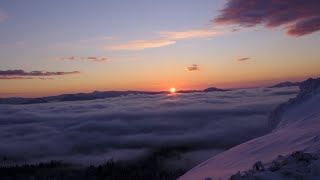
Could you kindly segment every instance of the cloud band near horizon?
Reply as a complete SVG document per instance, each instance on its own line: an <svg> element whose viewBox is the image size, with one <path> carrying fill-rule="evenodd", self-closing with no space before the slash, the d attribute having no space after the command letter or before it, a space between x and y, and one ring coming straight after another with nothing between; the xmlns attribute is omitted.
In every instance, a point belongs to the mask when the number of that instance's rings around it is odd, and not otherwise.
<svg viewBox="0 0 320 180"><path fill-rule="evenodd" d="M134 95L87 101L82 103L72 101L61 103L56 102L44 104L37 104L13 106L6 105L0 108L0 157L8 157L8 161L13 160L17 163L40 162L63 159L66 163L81 164L101 164L110 159L119 160L140 157L135 152L146 153L164 147L186 147L192 161L187 164L190 168L210 157L213 152L227 149L261 135L267 131L267 116L277 105L296 95L298 89L290 88L256 89L241 89L218 93L197 93L177 94L173 96L168 96L163 94L155 95ZM202 159L198 159L197 150L212 152ZM184 158L177 161L177 167L186 166L185 156L177 151Z"/></svg>

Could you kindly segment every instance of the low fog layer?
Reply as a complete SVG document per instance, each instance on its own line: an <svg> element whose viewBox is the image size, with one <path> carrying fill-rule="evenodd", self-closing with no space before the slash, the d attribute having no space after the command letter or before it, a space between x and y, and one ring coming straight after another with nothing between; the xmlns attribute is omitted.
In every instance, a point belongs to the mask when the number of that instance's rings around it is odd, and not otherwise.
<svg viewBox="0 0 320 180"><path fill-rule="evenodd" d="M170 148L185 148L185 150L170 160L165 160L166 165L179 166L181 165L191 167L213 155L223 151L243 142L268 132L267 118L269 113L279 104L296 95L298 91L298 87L274 88L244 89L225 92L198 93L167 95L132 95L121 97L98 100L27 105L1 105L0 112L0 149L1 165L6 164L55 160L63 160L68 162L86 164L97 164L102 163L112 158L124 160L142 156L150 151L165 147Z"/></svg>

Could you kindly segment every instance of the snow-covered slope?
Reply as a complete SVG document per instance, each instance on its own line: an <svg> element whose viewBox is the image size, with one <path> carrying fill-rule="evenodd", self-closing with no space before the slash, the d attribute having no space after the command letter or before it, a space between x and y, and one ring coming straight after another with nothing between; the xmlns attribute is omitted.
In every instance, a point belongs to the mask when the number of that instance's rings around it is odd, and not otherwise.
<svg viewBox="0 0 320 180"><path fill-rule="evenodd" d="M192 169L178 179L180 180L188 180L223 179L227 179L236 172L251 169L252 165L257 161L270 162L279 155L285 155L290 154L294 151L302 151L316 154L320 154L320 79L310 79L300 84L300 92L297 97L284 104L279 106L271 117L277 119L271 119L272 123L270 123L277 127L270 133L264 136L260 137L239 145L212 158Z"/></svg>

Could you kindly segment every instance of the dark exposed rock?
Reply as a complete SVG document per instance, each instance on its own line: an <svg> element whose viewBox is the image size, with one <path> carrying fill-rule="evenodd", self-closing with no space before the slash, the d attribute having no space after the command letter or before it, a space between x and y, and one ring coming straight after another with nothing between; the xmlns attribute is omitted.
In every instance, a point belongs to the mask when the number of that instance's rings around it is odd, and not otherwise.
<svg viewBox="0 0 320 180"><path fill-rule="evenodd" d="M261 161L255 163L252 170L245 171L243 175L239 172L234 175L230 177L230 180L252 180L256 179L273 180L274 177L279 177L276 179L307 179L311 177L320 177L320 166L319 168L320 163L319 158L315 155L314 155L300 151L296 151L286 156L279 156L267 167L265 169Z"/></svg>
<svg viewBox="0 0 320 180"><path fill-rule="evenodd" d="M263 171L265 170L263 165L261 161L256 162L253 166L253 170L258 172Z"/></svg>
<svg viewBox="0 0 320 180"><path fill-rule="evenodd" d="M241 177L240 171L230 177L229 180L241 180L242 176Z"/></svg>

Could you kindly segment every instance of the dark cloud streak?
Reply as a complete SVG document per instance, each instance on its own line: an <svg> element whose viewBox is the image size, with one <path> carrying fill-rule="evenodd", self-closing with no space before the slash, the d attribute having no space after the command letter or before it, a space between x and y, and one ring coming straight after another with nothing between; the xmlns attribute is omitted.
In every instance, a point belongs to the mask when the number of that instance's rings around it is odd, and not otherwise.
<svg viewBox="0 0 320 180"><path fill-rule="evenodd" d="M185 70L190 72L191 71L200 71L200 69L198 65L194 64L192 65L187 67Z"/></svg>
<svg viewBox="0 0 320 180"><path fill-rule="evenodd" d="M60 58L61 60L76 61L86 61L97 62L101 63L103 62L107 62L111 59L104 57L100 57L102 58L93 56L83 57L79 57L71 56L69 57L64 57Z"/></svg>
<svg viewBox="0 0 320 180"><path fill-rule="evenodd" d="M238 61L247 61L251 59L252 58L244 57L246 58L240 58L236 60Z"/></svg>
<svg viewBox="0 0 320 180"><path fill-rule="evenodd" d="M80 71L62 72L55 72L37 71L32 71L28 72L23 70L0 70L0 76L59 76L64 75L79 74L80 72Z"/></svg>
<svg viewBox="0 0 320 180"><path fill-rule="evenodd" d="M30 79L39 79L44 80L53 79L50 77L49 79L49 76L60 76L69 75L78 74L81 72L79 71L61 72L61 71L56 72L40 71L32 71L28 72L23 70L0 70L0 79L5 80L12 80L25 79L23 80ZM37 77L39 78L34 78ZM46 77L48 78L45 78Z"/></svg>

